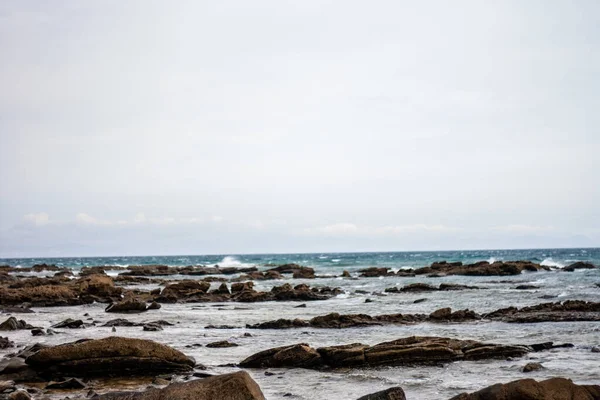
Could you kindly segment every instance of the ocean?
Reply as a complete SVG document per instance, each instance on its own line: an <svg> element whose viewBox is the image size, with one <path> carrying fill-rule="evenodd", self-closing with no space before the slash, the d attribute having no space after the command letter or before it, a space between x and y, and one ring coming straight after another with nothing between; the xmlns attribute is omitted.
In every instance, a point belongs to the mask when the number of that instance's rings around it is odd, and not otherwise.
<svg viewBox="0 0 600 400"><path fill-rule="evenodd" d="M299 304L294 302L164 304L161 309L142 314L126 315L127 319L137 322L162 319L175 324L157 332L145 332L139 327L117 327L117 335L155 340L179 349L207 367L207 372L217 374L236 371L232 365L257 352L273 347L305 342L314 347L355 343L374 344L412 335L453 337L507 344L528 344L544 342L573 343L574 348L560 348L528 355L519 359L454 362L443 366L405 366L326 371L270 369L274 374L265 374L263 370L248 370L262 388L267 399L352 399L393 386L402 386L410 400L446 399L463 392L471 392L492 384L525 378L544 379L556 376L567 377L580 384L600 384L600 361L598 353L591 353L592 346L600 346L600 322L555 322L512 324L501 322L487 322L377 326L345 329L304 328L284 330L249 330L246 325L281 318L310 318L332 312L369 314L428 313L445 306L456 310L467 308L482 313L509 306L523 307L547 302L573 299L600 302L600 268L565 272L561 268L577 261L588 261L600 266L600 248L581 249L482 250L472 251L287 254L65 258L0 259L0 264L26 267L43 262L78 269L82 266L160 264L179 266L200 264L243 267L252 265L263 269L272 264L295 263L315 268L317 275L330 276L307 280L290 278L268 281L255 281L256 290L269 290L286 282L343 288L344 293L325 301L306 302L306 308L294 308ZM448 276L439 278L394 276L371 278L345 279L335 276L346 270L356 276L358 269L375 266L398 269L425 266L440 260L470 262L486 260L490 261L529 260L551 267L551 271L529 272L513 276ZM35 308L36 313L21 316L31 325L46 327L68 318L91 318L101 323L115 317L104 312L104 303L70 307ZM387 294L385 288L404 286L414 282L467 284L478 286L482 290L447 291ZM66 335L36 337L35 341L57 344L84 338L99 338L113 335L111 328L70 329ZM15 343L32 344L30 331L6 332ZM230 348L208 348L203 345L219 340L230 340L240 346ZM527 362L541 362L545 369L525 374L520 370ZM157 285L135 285L131 289L155 289ZM232 329L209 329L208 325L230 325ZM535 285L537 289L517 290L516 285ZM108 271L109 275L116 275L121 271ZM173 280L191 277L173 276ZM421 297L427 300L414 304Z"/></svg>

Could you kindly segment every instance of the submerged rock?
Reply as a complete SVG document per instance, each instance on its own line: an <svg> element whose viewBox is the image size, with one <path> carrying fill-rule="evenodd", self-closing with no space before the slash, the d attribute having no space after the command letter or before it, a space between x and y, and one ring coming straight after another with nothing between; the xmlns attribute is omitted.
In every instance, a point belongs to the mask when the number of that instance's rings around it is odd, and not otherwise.
<svg viewBox="0 0 600 400"><path fill-rule="evenodd" d="M575 400L593 400L600 399L600 386L596 385L576 385L571 380L563 378L554 378L538 382L532 379L524 379L515 381L505 384L499 384L493 385L479 391L470 394L464 393L454 397L450 400L538 400L556 399Z"/></svg>
<svg viewBox="0 0 600 400"><path fill-rule="evenodd" d="M243 371L233 373L208 377L203 379L195 380L183 383L173 383L162 389L153 388L143 392L115 393L109 393L96 397L100 400L210 400L264 400L264 396L259 386L250 376L247 372Z"/></svg>

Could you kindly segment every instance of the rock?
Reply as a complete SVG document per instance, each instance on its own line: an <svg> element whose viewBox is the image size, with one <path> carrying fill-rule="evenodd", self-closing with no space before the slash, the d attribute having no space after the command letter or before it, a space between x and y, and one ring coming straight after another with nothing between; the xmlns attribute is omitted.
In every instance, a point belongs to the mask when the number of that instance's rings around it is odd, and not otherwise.
<svg viewBox="0 0 600 400"><path fill-rule="evenodd" d="M139 323L135 323L126 319L118 318L119 319L114 319L109 321L102 325L100 326L105 327L112 327L121 326L126 327L137 326L141 325Z"/></svg>
<svg viewBox="0 0 600 400"><path fill-rule="evenodd" d="M568 300L563 302L549 303L544 303L519 309L512 307L497 310L483 315L483 318L513 323L528 323L554 321L600 321L600 302L589 302L578 300Z"/></svg>
<svg viewBox="0 0 600 400"><path fill-rule="evenodd" d="M315 277L314 269L309 267L301 267L298 269L293 270L293 278L296 279L314 279Z"/></svg>
<svg viewBox="0 0 600 400"><path fill-rule="evenodd" d="M257 353L240 362L239 366L243 368L312 368L322 365L321 355L307 344L301 343L296 345L280 347L267 350Z"/></svg>
<svg viewBox="0 0 600 400"><path fill-rule="evenodd" d="M425 298L419 298L421 299L414 300L413 303L415 303L415 304L427 301L427 299Z"/></svg>
<svg viewBox="0 0 600 400"><path fill-rule="evenodd" d="M0 349L5 349L10 347L14 347L14 343L11 341L10 341L8 337L1 337L0 335Z"/></svg>
<svg viewBox="0 0 600 400"><path fill-rule="evenodd" d="M529 290L538 289L541 287L534 285L519 285L514 288L514 289L519 290Z"/></svg>
<svg viewBox="0 0 600 400"><path fill-rule="evenodd" d="M161 373L182 372L191 371L195 362L180 352L167 346L147 340L118 337L109 337L102 339L80 341L42 349L26 358L27 365L36 370L40 375L49 377L58 376L90 377L95 376L105 377L116 376L154 376Z"/></svg>
<svg viewBox="0 0 600 400"><path fill-rule="evenodd" d="M161 308L161 305L158 303L153 301L147 308L147 310L157 310Z"/></svg>
<svg viewBox="0 0 600 400"><path fill-rule="evenodd" d="M81 320L76 320L69 318L50 327L55 328L67 328L72 329L83 328L85 323Z"/></svg>
<svg viewBox="0 0 600 400"><path fill-rule="evenodd" d="M600 386L596 385L576 385L571 380L563 378L552 378L547 380L538 382L532 379L524 379L515 381L505 384L499 384L493 385L479 391L470 394L464 393L454 397L450 400L545 400L553 399L578 400L591 400L600 399Z"/></svg>
<svg viewBox="0 0 600 400"><path fill-rule="evenodd" d="M218 289L214 290L213 293L216 294L225 294L229 295L230 293L230 292L226 283L221 283L221 284Z"/></svg>
<svg viewBox="0 0 600 400"><path fill-rule="evenodd" d="M434 291L438 290L437 288L428 284L422 283L415 283L405 286L400 289L401 292L417 292Z"/></svg>
<svg viewBox="0 0 600 400"><path fill-rule="evenodd" d="M429 316L430 319L439 320L449 320L451 316L452 312L451 308L448 307L446 308L439 309L431 313Z"/></svg>
<svg viewBox="0 0 600 400"><path fill-rule="evenodd" d="M439 290L447 291L450 290L458 290L475 289L479 289L479 287L475 286L471 286L459 284L443 283L439 285Z"/></svg>
<svg viewBox="0 0 600 400"><path fill-rule="evenodd" d="M360 397L358 400L406 400L405 393L401 387L394 387L389 389L381 391L364 396Z"/></svg>
<svg viewBox="0 0 600 400"><path fill-rule="evenodd" d="M27 391L23 390L18 390L8 395L7 399L10 400L31 400L31 397Z"/></svg>
<svg viewBox="0 0 600 400"><path fill-rule="evenodd" d="M265 400L264 396L256 382L250 376L247 372L243 371L233 373L209 377L202 379L190 381L182 383L173 383L162 389L153 388L144 392L132 393L108 393L98 397L99 400L208 400Z"/></svg>
<svg viewBox="0 0 600 400"><path fill-rule="evenodd" d="M600 353L600 347L596 346L595 346L591 348L591 352L596 353Z"/></svg>
<svg viewBox="0 0 600 400"><path fill-rule="evenodd" d="M145 302L140 300L133 297L129 297L119 302L113 303L108 306L105 310L105 312L120 313L139 313L147 311L147 306Z"/></svg>
<svg viewBox="0 0 600 400"><path fill-rule="evenodd" d="M225 341L219 341L210 343L206 345L206 347L211 348L222 348L235 347L239 346L238 344L234 343L224 340Z"/></svg>
<svg viewBox="0 0 600 400"><path fill-rule="evenodd" d="M522 371L526 373L536 371L543 369L543 368L542 364L533 362L532 363L528 363L524 366Z"/></svg>
<svg viewBox="0 0 600 400"><path fill-rule="evenodd" d="M475 360L514 357L522 356L532 350L526 346L514 346L484 343L468 340L461 340L438 337L417 337L413 336L371 346L356 343L348 345L324 347L315 350L305 343L289 346L274 348L257 353L243 360L239 365L243 368L318 368L324 365L335 368L388 366L422 364L435 364L451 362L461 360Z"/></svg>
<svg viewBox="0 0 600 400"><path fill-rule="evenodd" d="M154 323L148 323L143 326L143 331L161 331L163 330L162 326Z"/></svg>
<svg viewBox="0 0 600 400"><path fill-rule="evenodd" d="M388 268L369 267L371 268L362 269L358 271L360 273L360 277L378 277L383 276L394 275L394 273L389 271L389 268Z"/></svg>
<svg viewBox="0 0 600 400"><path fill-rule="evenodd" d="M305 304L301 304L297 306L294 306L294 308L305 308L308 306Z"/></svg>
<svg viewBox="0 0 600 400"><path fill-rule="evenodd" d="M40 328L35 328L37 329L32 329L31 332L33 336L44 336L45 334L44 330Z"/></svg>
<svg viewBox="0 0 600 400"><path fill-rule="evenodd" d="M0 331L10 331L24 329L32 329L33 327L25 322L24 320L18 320L14 317L11 316L5 321L0 324Z"/></svg>
<svg viewBox="0 0 600 400"><path fill-rule="evenodd" d="M350 278L351 276L349 272L350 271L344 270L341 276L345 278Z"/></svg>
<svg viewBox="0 0 600 400"><path fill-rule="evenodd" d="M576 270L577 269L592 269L597 268L595 265L589 262L576 262L562 269L563 271L572 272Z"/></svg>
<svg viewBox="0 0 600 400"><path fill-rule="evenodd" d="M240 282L236 283L231 284L231 293L238 293L244 291L253 291L254 282Z"/></svg>
<svg viewBox="0 0 600 400"><path fill-rule="evenodd" d="M88 387L80 380L75 378L71 378L64 381L56 382L52 382L48 383L45 387L45 389L82 389Z"/></svg>
<svg viewBox="0 0 600 400"><path fill-rule="evenodd" d="M548 270L551 268L533 263L529 261L507 261L505 262L499 261L492 263L486 261L482 261L473 264L463 265L460 263L446 263L442 262L434 263L430 266L417 269L413 272L417 275L427 274L448 275L483 276L498 276L517 275L522 273L522 271L530 271L535 272L541 270Z"/></svg>

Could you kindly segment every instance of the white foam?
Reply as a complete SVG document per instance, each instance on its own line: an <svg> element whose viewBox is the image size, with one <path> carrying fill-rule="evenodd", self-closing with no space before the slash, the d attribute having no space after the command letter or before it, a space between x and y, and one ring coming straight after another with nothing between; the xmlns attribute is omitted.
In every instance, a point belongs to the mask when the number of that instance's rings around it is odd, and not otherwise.
<svg viewBox="0 0 600 400"><path fill-rule="evenodd" d="M540 264L540 265L545 266L557 268L564 268L565 266L564 264L554 261L551 257L543 260Z"/></svg>

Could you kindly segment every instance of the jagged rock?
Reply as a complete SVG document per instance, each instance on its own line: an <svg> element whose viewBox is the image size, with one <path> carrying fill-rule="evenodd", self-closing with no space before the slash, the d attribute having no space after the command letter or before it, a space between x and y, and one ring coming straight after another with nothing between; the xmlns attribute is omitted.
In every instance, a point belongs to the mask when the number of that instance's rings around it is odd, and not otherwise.
<svg viewBox="0 0 600 400"><path fill-rule="evenodd" d="M593 400L600 399L600 386L596 385L576 385L571 380L563 378L552 378L547 380L538 382L532 379L524 379L515 381L505 384L499 384L493 385L479 391L470 394L464 393L454 397L450 400L538 400L558 399L573 400Z"/></svg>
<svg viewBox="0 0 600 400"><path fill-rule="evenodd" d="M394 387L389 389L363 396L356 400L406 400L405 393L401 387Z"/></svg>
<svg viewBox="0 0 600 400"><path fill-rule="evenodd" d="M18 320L14 317L11 316L5 321L0 324L0 331L10 331L24 329L32 329L33 327L25 322L24 320Z"/></svg>
<svg viewBox="0 0 600 400"><path fill-rule="evenodd" d="M264 396L256 382L250 376L246 371L240 371L234 373L209 377L202 379L181 383L173 383L162 389L153 388L144 392L116 393L108 393L98 397L99 400L209 400L264 400Z"/></svg>
<svg viewBox="0 0 600 400"><path fill-rule="evenodd" d="M108 337L103 339L93 340L85 340L42 349L26 358L26 363L42 376L50 377L57 376L91 377L96 376L104 377L115 376L154 376L161 373L184 372L191 370L195 362L180 352L167 346L147 340L118 337Z"/></svg>

